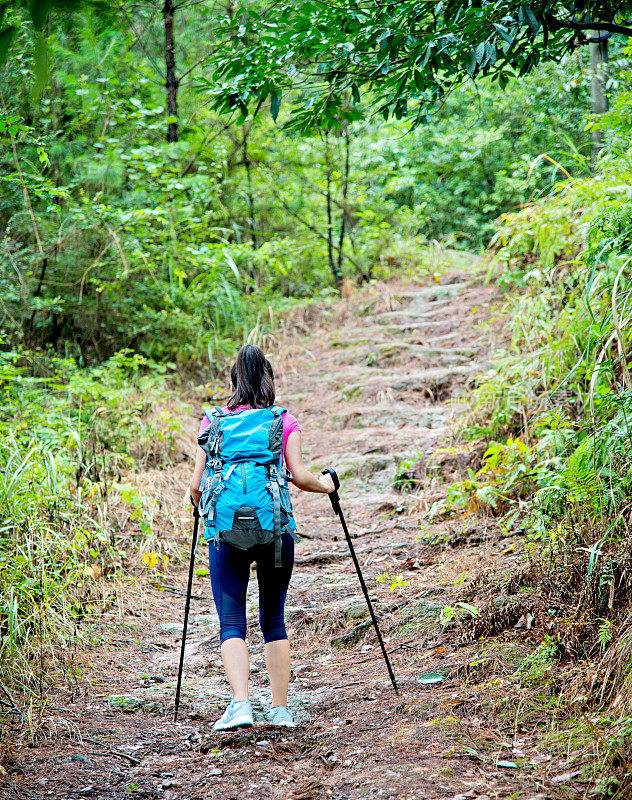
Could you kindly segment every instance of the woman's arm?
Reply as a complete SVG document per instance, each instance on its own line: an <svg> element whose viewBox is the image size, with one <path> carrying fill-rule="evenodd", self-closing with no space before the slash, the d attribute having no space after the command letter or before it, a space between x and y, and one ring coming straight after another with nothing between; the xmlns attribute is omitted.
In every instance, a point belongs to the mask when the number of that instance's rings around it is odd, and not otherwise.
<svg viewBox="0 0 632 800"><path fill-rule="evenodd" d="M194 505L197 506L200 500L202 494L199 488L202 475L204 471L206 459L206 453L198 444L196 454L196 460L193 475L190 484L190 492Z"/></svg>
<svg viewBox="0 0 632 800"><path fill-rule="evenodd" d="M333 492L335 488L331 476L328 474L321 476L316 476L307 470L302 459L302 434L298 431L294 431L288 435L285 450L285 463L293 478L293 483L301 490L319 493L328 493Z"/></svg>

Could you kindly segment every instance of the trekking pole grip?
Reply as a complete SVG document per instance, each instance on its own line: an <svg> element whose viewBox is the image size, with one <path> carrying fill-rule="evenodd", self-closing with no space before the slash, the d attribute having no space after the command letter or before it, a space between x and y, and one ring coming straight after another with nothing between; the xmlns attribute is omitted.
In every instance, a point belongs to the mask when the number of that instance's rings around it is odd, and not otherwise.
<svg viewBox="0 0 632 800"><path fill-rule="evenodd" d="M333 481L336 492L340 486L340 481L335 470L332 468L326 468L322 470L321 474L329 474Z"/></svg>
<svg viewBox="0 0 632 800"><path fill-rule="evenodd" d="M337 491L340 486L340 481L335 470L332 468L326 468L321 471L321 474L329 474L331 477L335 488L333 492L329 493L329 496L334 512L339 515L341 513L339 496Z"/></svg>

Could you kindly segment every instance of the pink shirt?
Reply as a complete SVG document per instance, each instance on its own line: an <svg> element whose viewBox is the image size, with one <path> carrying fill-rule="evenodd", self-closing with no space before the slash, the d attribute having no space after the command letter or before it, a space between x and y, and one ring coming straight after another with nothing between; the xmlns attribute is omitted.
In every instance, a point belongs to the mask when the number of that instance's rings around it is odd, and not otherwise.
<svg viewBox="0 0 632 800"><path fill-rule="evenodd" d="M285 453L285 449L288 437L292 432L296 431L300 432L301 429L297 419L287 411L282 414L283 424L283 453ZM201 422L198 434L198 436L208 427L210 426L211 422L205 414ZM233 410L236 411L242 411L251 407L241 406ZM226 412L230 411L226 406L222 410Z"/></svg>

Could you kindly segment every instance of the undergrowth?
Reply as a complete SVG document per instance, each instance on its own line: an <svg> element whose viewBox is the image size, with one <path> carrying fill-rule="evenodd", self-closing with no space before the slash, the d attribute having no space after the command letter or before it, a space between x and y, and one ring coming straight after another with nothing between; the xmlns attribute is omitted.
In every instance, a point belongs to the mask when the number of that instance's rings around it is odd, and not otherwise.
<svg viewBox="0 0 632 800"><path fill-rule="evenodd" d="M121 481L124 472L170 463L174 456L180 424L174 412L175 394L164 388L164 371L132 352L120 352L96 369L80 370L72 360L5 349L0 354L0 417L3 433L0 443L0 668L6 701L9 686L17 687L23 694L38 691L44 700L45 689L58 667L68 670L81 619L97 612L113 600L107 580L128 563L133 555L125 551L125 541L119 524L121 506L129 510L122 518L135 520L145 538L152 532L143 518L143 505L136 490Z"/></svg>
<svg viewBox="0 0 632 800"><path fill-rule="evenodd" d="M567 736L575 737L580 752L589 755L589 779L597 795L626 798L632 788L632 636L629 631L632 590L632 433L629 426L632 419L632 152L629 148L632 93L622 92L606 119L611 129L611 149L601 159L598 173L590 178L565 180L548 196L502 217L489 249L489 274L506 290L511 343L495 359L474 390L474 409L463 437L488 442L481 468L447 488L445 497L429 508L428 517L465 516L475 513L493 516L505 532L525 535L528 564L523 584L532 587L529 602L535 616L534 632L541 642L518 676L523 685L540 687L525 694L523 705L516 717L563 718Z"/></svg>

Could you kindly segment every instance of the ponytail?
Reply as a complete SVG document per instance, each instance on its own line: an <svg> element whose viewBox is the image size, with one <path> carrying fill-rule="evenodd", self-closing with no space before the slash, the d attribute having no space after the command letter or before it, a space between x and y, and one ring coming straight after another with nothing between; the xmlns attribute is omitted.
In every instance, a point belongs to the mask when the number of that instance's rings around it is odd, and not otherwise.
<svg viewBox="0 0 632 800"><path fill-rule="evenodd" d="M272 367L259 346L247 344L239 350L236 361L231 371L231 379L233 387L233 394L227 404L231 411L240 406L249 406L253 408L266 408L273 405L275 400L274 375Z"/></svg>

